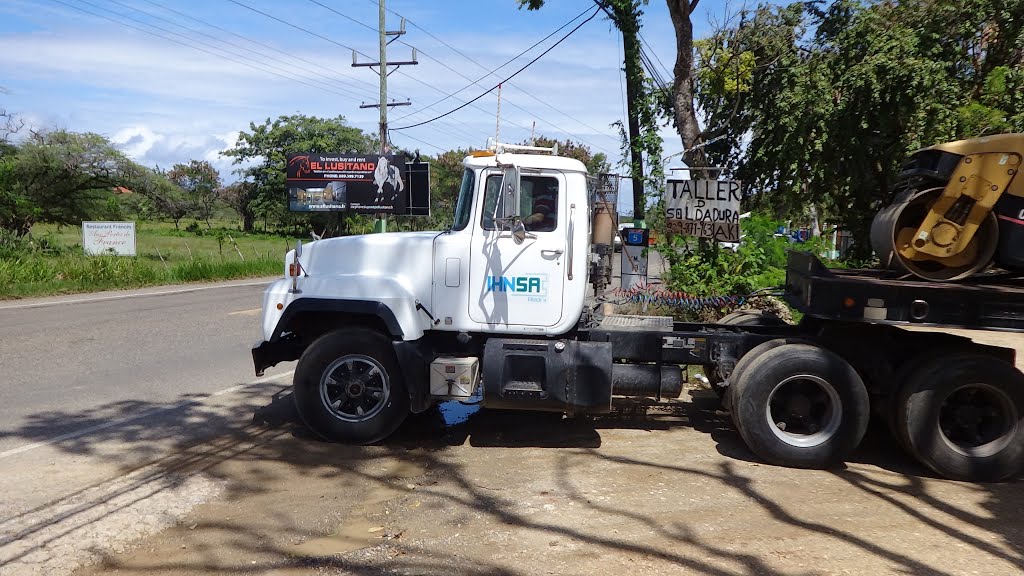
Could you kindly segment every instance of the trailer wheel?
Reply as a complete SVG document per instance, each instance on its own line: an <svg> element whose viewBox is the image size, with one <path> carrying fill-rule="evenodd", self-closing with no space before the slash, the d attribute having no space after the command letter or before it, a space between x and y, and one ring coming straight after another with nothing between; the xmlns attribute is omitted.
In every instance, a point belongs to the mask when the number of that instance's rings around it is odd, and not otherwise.
<svg viewBox="0 0 1024 576"><path fill-rule="evenodd" d="M780 346L787 344L811 344L808 341L794 338L781 338L764 342L756 346L743 355L739 360L735 366L729 377L725 379L723 402L723 406L731 410L734 402L734 396L730 391L736 389L733 385L750 364L764 353ZM738 429L740 426L734 417L734 423Z"/></svg>
<svg viewBox="0 0 1024 576"><path fill-rule="evenodd" d="M786 324L783 320L762 310L738 310L729 313L715 323L722 325L751 326L778 326Z"/></svg>
<svg viewBox="0 0 1024 576"><path fill-rule="evenodd" d="M293 388L297 411L306 425L316 434L330 441L358 444L369 444L383 439L396 430L409 413L409 397L390 341L378 332L366 329L350 329L327 333L315 341L302 355L297 366L293 383Z"/></svg>
<svg viewBox="0 0 1024 576"><path fill-rule="evenodd" d="M855 449L865 434L870 416L868 394L861 378L849 364L835 353L815 345L799 343L783 343L761 352L737 374L729 388L733 396L732 413L741 435L751 450L760 457L773 464L804 468L823 468L841 461Z"/></svg>
<svg viewBox="0 0 1024 576"><path fill-rule="evenodd" d="M896 428L902 442L919 461L940 475L951 479L973 481L998 481L1007 479L1024 470L1024 375L1010 364L983 354L966 353L944 357L919 368L904 385L897 399Z"/></svg>

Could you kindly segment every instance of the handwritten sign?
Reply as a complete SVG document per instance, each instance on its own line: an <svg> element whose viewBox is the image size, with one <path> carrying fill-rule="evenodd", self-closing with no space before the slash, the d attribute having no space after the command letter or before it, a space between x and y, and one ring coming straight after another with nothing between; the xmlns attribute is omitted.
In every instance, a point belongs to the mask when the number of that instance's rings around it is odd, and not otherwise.
<svg viewBox="0 0 1024 576"><path fill-rule="evenodd" d="M669 179L667 183L666 198L666 218L669 230L689 236L708 238L724 242L738 242L740 238L740 216L741 182L734 180L679 180Z"/></svg>
<svg viewBox="0 0 1024 576"><path fill-rule="evenodd" d="M112 254L131 256L136 256L136 245L135 222L82 222L83 247L85 252L92 255L103 254Z"/></svg>

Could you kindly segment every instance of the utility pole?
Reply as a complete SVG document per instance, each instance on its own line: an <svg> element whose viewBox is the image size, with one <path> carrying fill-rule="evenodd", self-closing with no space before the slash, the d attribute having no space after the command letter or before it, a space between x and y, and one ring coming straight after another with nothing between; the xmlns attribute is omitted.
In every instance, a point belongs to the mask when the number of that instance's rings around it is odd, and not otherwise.
<svg viewBox="0 0 1024 576"><path fill-rule="evenodd" d="M401 19L401 25L399 31L386 31L386 17L385 0L379 0L379 62L358 62L357 54L353 49L353 67L376 67L380 83L380 98L377 104L361 104L359 108L367 108L378 107L380 112L379 128L380 134L380 155L388 154L388 133L387 112L390 107L411 105L411 101L399 102L388 102L387 95L387 77L402 65L418 65L416 49L412 48L412 59L405 61L388 62L387 57L387 46L405 33L405 19ZM374 226L374 232L385 232L387 227L386 214L379 214ZM395 67L389 70L391 66Z"/></svg>
<svg viewBox="0 0 1024 576"><path fill-rule="evenodd" d="M624 67L626 84L627 114L628 118L627 125L629 141L629 155L630 173L632 181L634 226L646 228L645 215L646 208L645 203L643 157L640 142L640 99L643 89L642 83L641 50L637 9L639 4L638 0L595 0L596 4L603 10L621 32L623 39Z"/></svg>

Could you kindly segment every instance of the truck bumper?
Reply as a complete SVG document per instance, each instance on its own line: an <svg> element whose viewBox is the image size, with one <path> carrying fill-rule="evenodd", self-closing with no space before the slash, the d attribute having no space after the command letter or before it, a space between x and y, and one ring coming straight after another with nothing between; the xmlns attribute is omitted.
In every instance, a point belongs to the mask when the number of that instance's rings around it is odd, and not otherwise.
<svg viewBox="0 0 1024 576"><path fill-rule="evenodd" d="M264 375L266 368L272 367L281 362L296 360L301 356L303 348L297 338L286 337L273 341L265 341L257 343L252 349L252 354L256 376L259 377Z"/></svg>

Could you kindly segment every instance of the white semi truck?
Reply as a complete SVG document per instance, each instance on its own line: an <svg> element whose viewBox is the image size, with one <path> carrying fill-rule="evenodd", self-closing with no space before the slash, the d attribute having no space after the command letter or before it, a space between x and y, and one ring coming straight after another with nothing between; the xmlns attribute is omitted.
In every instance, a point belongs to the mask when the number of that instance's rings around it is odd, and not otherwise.
<svg viewBox="0 0 1024 576"><path fill-rule="evenodd" d="M1024 464L1024 375L1014 367L1014 350L979 345L967 338L898 328L910 324L1022 330L1024 290L1006 285L928 283L890 277L883 271L829 271L813 255L791 252L785 298L805 314L798 326L748 314L733 315L718 324L689 324L658 317L594 316L585 304L593 252L590 237L591 198L585 165L574 159L499 147L467 157L452 228L442 232L392 233L325 239L298 246L286 256L284 275L263 294L262 340L252 351L257 374L280 362L298 360L292 388L299 415L312 431L329 440L353 443L375 443L395 431L410 412L423 412L439 401L479 398L486 408L554 411L572 415L608 413L615 395L669 399L681 396L684 365L701 365L722 398L745 442L756 455L776 465L819 468L840 462L856 448L865 433L872 410L886 422L907 452L942 476L987 482L1015 476Z"/></svg>

